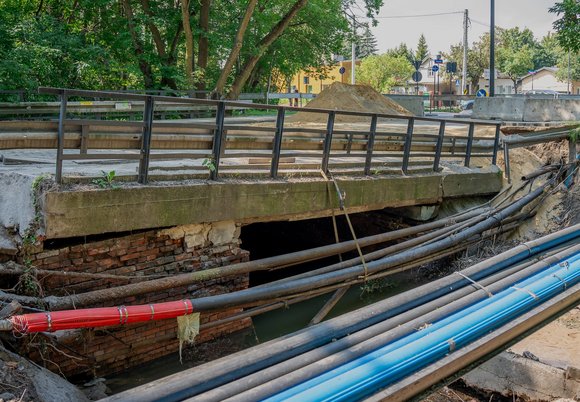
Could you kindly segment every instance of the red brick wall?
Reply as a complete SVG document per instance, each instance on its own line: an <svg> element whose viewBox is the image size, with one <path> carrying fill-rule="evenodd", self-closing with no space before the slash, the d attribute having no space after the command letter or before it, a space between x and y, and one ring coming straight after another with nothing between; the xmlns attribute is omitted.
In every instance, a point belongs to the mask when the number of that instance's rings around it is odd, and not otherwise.
<svg viewBox="0 0 580 402"><path fill-rule="evenodd" d="M249 260L248 252L242 250L237 239L225 245L187 248L184 238L173 239L163 232L149 231L143 233L52 250L46 250L30 256L35 267L40 269L136 276L149 275L167 275L200 270ZM53 346L46 347L47 340L32 336L26 346L30 357L45 364L51 370L63 373L69 377L90 374L100 376L115 373L177 351L178 347L176 319L100 329L71 331L52 335ZM99 306L113 306L158 302L225 293L248 287L248 275L233 278L206 281L151 294L110 301ZM96 278L66 278L54 276L40 278L45 294L63 295L83 292L125 284L130 282ZM195 342L203 342L251 326L249 318L202 330ZM221 319L237 313L239 309L230 310L201 315L201 324Z"/></svg>

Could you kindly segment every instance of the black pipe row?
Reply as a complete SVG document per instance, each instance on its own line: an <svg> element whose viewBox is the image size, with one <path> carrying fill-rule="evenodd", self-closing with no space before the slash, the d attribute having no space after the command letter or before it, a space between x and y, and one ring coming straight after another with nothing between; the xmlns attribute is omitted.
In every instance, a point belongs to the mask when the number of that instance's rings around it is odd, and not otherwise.
<svg viewBox="0 0 580 402"><path fill-rule="evenodd" d="M434 300L469 284L468 280L457 275L441 279L386 300L320 324L263 344L259 347L237 353L231 356L204 365L203 369L185 371L127 392L111 397L110 400L180 400L202 393L304 353L355 332ZM417 258L437 250L452 246L471 237L500 224L501 220L516 212L543 193L545 187L541 187L509 205L504 210L499 212L470 228L450 237L404 253ZM531 255L535 242L529 242L502 254L500 258L493 258L462 271L467 276L475 280L480 280ZM369 264L369 271L378 272L378 268L400 260L397 254ZM361 274L360 266L356 266L354 272ZM305 278L312 284L313 278ZM250 293L254 289L249 289L246 294Z"/></svg>

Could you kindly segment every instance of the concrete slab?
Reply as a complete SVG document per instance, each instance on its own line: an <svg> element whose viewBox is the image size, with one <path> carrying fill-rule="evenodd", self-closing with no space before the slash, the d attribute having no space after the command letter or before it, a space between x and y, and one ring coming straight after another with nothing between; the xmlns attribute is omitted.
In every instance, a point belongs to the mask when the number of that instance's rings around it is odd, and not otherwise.
<svg viewBox="0 0 580 402"><path fill-rule="evenodd" d="M97 189L93 187L82 186L63 191L46 192L43 197L43 213L46 238L61 238L190 224L232 220L243 223L283 220L298 220L331 215L338 207L333 188L329 195L327 188L328 183L322 179L307 178L279 180L224 180L213 182L200 180L143 186L134 185L115 189ZM449 171L442 174L422 174L407 176L337 177L338 184L345 194L348 212L359 212L386 208L439 203L444 197L484 195L497 193L501 188L501 176L496 166L483 169L474 169L469 172L457 172ZM460 193L456 187L459 182L470 183Z"/></svg>
<svg viewBox="0 0 580 402"><path fill-rule="evenodd" d="M557 398L568 398L576 401L580 396L580 382L576 379L567 377L565 370L509 352L504 352L463 376L463 379L468 386L487 391L493 391L498 392L507 397L512 396L525 400L538 401L551 401Z"/></svg>

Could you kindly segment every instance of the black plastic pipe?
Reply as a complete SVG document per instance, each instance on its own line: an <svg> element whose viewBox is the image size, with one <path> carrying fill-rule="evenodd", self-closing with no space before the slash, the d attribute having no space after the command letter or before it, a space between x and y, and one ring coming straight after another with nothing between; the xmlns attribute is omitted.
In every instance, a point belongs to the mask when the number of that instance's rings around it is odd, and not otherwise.
<svg viewBox="0 0 580 402"><path fill-rule="evenodd" d="M217 387L308 351L402 313L412 308L428 302L469 284L468 280L456 275L434 281L393 297L322 323L265 343L256 348L241 351L226 358L219 359L204 365L203 370L191 369L157 380L145 385L110 397L108 401L151 401L156 400L179 401ZM542 251L543 245L549 242L554 246L579 236L578 225L555 234L517 246L502 254L463 270L463 274L475 280L479 280L500 270Z"/></svg>
<svg viewBox="0 0 580 402"><path fill-rule="evenodd" d="M432 323L488 297L485 290L470 285L457 291L395 317L294 358L195 397L195 401L222 401L227 400L231 402L238 401L263 399L332 369L379 348L397 339L416 331L423 326ZM499 292L516 283L580 251L580 245L576 245L523 269L521 265L514 267L482 280L480 284L493 294ZM252 384L259 384L252 388Z"/></svg>

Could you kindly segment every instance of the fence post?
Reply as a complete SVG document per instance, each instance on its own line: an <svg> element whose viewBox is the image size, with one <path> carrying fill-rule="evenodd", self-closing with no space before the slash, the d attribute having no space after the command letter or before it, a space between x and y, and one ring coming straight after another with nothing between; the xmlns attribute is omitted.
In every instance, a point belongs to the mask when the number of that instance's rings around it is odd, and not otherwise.
<svg viewBox="0 0 580 402"><path fill-rule="evenodd" d="M446 122L441 120L440 124L437 141L436 145L434 161L433 165L433 169L434 173L439 171L439 166L440 160L443 144L445 130Z"/></svg>
<svg viewBox="0 0 580 402"><path fill-rule="evenodd" d="M496 125L495 133L494 144L492 161L492 165L497 165L497 154L499 149L500 131L500 123Z"/></svg>
<svg viewBox="0 0 580 402"><path fill-rule="evenodd" d="M328 116L326 134L324 142L322 164L321 168L324 173L328 173L328 168L330 156L332 140L333 132L335 117L336 112L330 111Z"/></svg>
<svg viewBox="0 0 580 402"><path fill-rule="evenodd" d="M414 118L410 116L408 123L403 152L402 170L404 174L408 174L408 170L411 148L412 142L412 138L414 126Z"/></svg>
<svg viewBox="0 0 580 402"><path fill-rule="evenodd" d="M138 182L141 184L146 184L148 180L148 171L149 165L152 130L154 107L154 98L151 96L147 96L145 102L143 116L143 124L144 124L142 137L140 159L139 165Z"/></svg>
<svg viewBox="0 0 580 402"><path fill-rule="evenodd" d="M90 126L86 124L82 124L81 127L80 149L80 154L87 154L88 142L88 137L90 133Z"/></svg>
<svg viewBox="0 0 580 402"><path fill-rule="evenodd" d="M285 108L280 107L277 114L276 127L275 135L273 141L273 145L271 165L271 177L276 178L278 174L278 170L280 158L281 147L283 132L285 113Z"/></svg>
<svg viewBox="0 0 580 402"><path fill-rule="evenodd" d="M376 134L377 121L378 119L377 115L373 115L371 119L370 129L367 146L367 152L366 156L364 174L366 175L370 175L374 145Z"/></svg>
<svg viewBox="0 0 580 402"><path fill-rule="evenodd" d="M219 171L220 157L221 159L223 145L225 141L224 134L224 122L225 112L226 106L224 101L219 101L216 112L216 128L214 133L214 137L212 153L212 160L213 168L214 169L210 168L210 180L217 180L219 176Z"/></svg>
<svg viewBox="0 0 580 402"><path fill-rule="evenodd" d="M64 142L64 122L66 118L67 102L67 91L63 90L60 96L61 104L60 102L59 118L58 122L57 143L56 170L55 179L58 184L62 183L63 154Z"/></svg>
<svg viewBox="0 0 580 402"><path fill-rule="evenodd" d="M511 174L510 170L509 151L509 144L504 142L503 146L504 148L504 155L505 175L507 179L509 185L510 183L511 185Z"/></svg>
<svg viewBox="0 0 580 402"><path fill-rule="evenodd" d="M469 123L468 137L466 147L466 152L464 165L465 167L469 167L470 165L470 161L472 148L474 133L474 123Z"/></svg>

